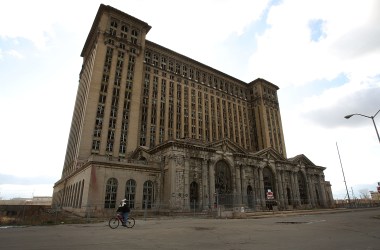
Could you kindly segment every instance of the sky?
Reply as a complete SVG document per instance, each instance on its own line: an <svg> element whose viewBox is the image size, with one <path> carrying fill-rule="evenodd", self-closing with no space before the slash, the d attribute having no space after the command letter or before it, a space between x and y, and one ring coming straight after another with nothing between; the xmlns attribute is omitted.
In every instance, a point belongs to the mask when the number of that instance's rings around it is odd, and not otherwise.
<svg viewBox="0 0 380 250"><path fill-rule="evenodd" d="M0 198L5 199L38 196L52 196L54 184L61 176L82 61L80 54L100 4L109 5L148 23L152 28L147 35L147 39L228 74L247 83L259 78L264 78L279 87L278 96L288 159L302 153L316 165L326 167L325 179L331 183L334 197L338 199L345 198L348 190L350 196L358 198L375 189L380 179L380 145L372 119L358 115L344 120L345 115L356 113L372 117L380 110L380 1L374 0L201 0L184 1L172 0L111 0L106 2L94 1L13 0L3 2L0 18L0 187ZM380 131L380 114L373 119Z"/></svg>

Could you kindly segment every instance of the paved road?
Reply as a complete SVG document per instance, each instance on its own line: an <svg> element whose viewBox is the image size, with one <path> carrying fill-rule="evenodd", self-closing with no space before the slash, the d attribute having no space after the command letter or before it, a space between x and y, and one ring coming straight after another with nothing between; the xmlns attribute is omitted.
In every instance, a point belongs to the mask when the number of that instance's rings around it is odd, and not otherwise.
<svg viewBox="0 0 380 250"><path fill-rule="evenodd" d="M278 217L250 219L208 219L188 218L137 220L134 228L130 229L120 227L114 230L110 229L106 223L67 225L4 228L0 228L0 249L22 250L29 249L89 249L93 250L102 249L202 249L210 250L215 249L240 249L275 250L290 249L314 250L318 249L331 250L380 250L380 208L375 209L355 210L348 210L344 212L302 215L289 215Z"/></svg>

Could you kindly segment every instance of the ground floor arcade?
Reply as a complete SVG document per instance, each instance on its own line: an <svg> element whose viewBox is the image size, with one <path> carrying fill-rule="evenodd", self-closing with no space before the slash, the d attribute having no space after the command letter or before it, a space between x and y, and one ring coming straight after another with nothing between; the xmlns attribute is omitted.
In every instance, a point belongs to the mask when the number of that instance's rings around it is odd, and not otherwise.
<svg viewBox="0 0 380 250"><path fill-rule="evenodd" d="M223 206L227 210L236 207L243 207L247 210L256 211L270 209L274 206L281 210L331 207L333 203L330 183L324 179L324 167L317 166L302 154L292 158L286 159L270 148L254 153L246 152L238 146L228 140L221 141L206 145L195 141L181 140L167 142L152 149L140 147L127 158L123 159L103 156L93 155L86 159L78 162L77 170L70 175L62 179L55 184L53 197L53 206L58 207L84 215L90 211L94 215L100 215L114 212L120 200L126 198L133 209L163 211L167 210L186 211L193 210L204 211Z"/></svg>

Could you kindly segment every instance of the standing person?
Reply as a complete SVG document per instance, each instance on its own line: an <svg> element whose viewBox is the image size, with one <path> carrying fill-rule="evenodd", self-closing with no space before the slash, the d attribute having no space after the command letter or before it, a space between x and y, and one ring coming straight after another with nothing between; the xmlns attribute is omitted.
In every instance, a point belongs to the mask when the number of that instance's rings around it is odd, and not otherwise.
<svg viewBox="0 0 380 250"><path fill-rule="evenodd" d="M128 207L127 201L128 200L124 199L120 202L120 205L118 209L117 208L117 212L122 213L124 221L123 220L122 226L126 226L126 224L130 210L129 205Z"/></svg>

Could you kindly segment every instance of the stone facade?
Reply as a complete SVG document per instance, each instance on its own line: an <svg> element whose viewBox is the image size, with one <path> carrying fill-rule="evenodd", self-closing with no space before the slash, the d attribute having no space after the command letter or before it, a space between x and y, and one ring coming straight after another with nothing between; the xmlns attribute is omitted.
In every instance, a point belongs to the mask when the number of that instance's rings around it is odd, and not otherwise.
<svg viewBox="0 0 380 250"><path fill-rule="evenodd" d="M280 209L327 207L333 205L330 185L324 178L324 167L315 166L305 155L287 158L277 93L279 87L261 78L248 83L242 81L145 39L151 27L147 23L109 6L101 5L82 51L83 62L68 144L61 179L54 185L53 205L84 215L90 213L99 215L113 212L119 201L125 196L134 210L173 210L186 211L194 208L200 211L211 209L217 206L229 209L240 207L255 211L276 207Z"/></svg>

